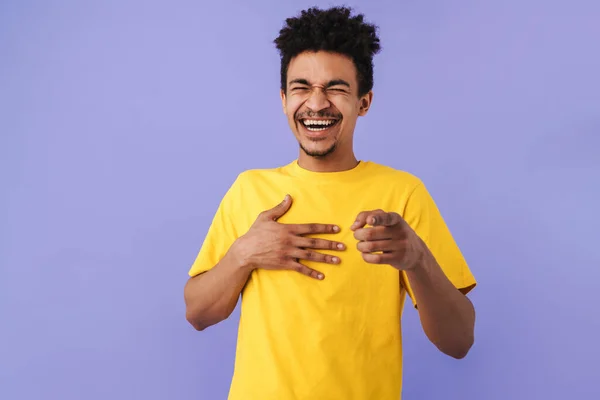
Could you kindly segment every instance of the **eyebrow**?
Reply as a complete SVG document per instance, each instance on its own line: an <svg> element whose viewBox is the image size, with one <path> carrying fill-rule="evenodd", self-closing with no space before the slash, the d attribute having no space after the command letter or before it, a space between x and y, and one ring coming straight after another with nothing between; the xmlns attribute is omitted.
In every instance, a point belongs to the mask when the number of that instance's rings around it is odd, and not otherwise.
<svg viewBox="0 0 600 400"><path fill-rule="evenodd" d="M346 81L341 79L335 79L330 81L324 86L327 88L340 85L343 86L350 88L350 84ZM293 84L298 84L310 86L310 83L305 79L295 79L290 81L289 85L291 86Z"/></svg>

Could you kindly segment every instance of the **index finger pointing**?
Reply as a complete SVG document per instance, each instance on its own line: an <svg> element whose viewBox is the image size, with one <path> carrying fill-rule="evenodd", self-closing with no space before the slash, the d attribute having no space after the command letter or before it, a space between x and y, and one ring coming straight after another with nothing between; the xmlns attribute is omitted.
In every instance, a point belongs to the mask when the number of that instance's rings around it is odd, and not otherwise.
<svg viewBox="0 0 600 400"><path fill-rule="evenodd" d="M366 225L364 224L373 226L382 225L382 222L385 222L387 217L386 216L386 212L380 209L376 209L378 210L369 211L364 214L363 219L363 226Z"/></svg>

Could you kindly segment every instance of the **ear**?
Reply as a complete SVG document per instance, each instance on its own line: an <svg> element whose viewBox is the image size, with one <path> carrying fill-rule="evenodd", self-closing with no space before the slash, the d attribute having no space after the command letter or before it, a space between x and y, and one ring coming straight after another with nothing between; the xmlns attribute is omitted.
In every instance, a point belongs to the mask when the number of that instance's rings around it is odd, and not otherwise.
<svg viewBox="0 0 600 400"><path fill-rule="evenodd" d="M280 95L282 103L283 112L287 115L286 98L285 92L282 88L280 91Z"/></svg>
<svg viewBox="0 0 600 400"><path fill-rule="evenodd" d="M360 104L359 108L359 112L358 115L360 116L364 116L367 114L372 103L373 96L373 92L371 91L370 91L359 99Z"/></svg>

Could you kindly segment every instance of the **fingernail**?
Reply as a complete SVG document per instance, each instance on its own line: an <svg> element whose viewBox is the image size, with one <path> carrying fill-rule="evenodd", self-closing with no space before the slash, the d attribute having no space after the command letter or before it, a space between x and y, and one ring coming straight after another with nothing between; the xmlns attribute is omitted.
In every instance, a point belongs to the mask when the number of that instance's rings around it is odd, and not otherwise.
<svg viewBox="0 0 600 400"><path fill-rule="evenodd" d="M333 226L333 231L335 232L337 232L341 229L337 226Z"/></svg>
<svg viewBox="0 0 600 400"><path fill-rule="evenodd" d="M318 274L317 277L320 281L321 280L324 278L323 274Z"/></svg>
<svg viewBox="0 0 600 400"><path fill-rule="evenodd" d="M338 263L339 262L339 258L335 257L333 257L332 260L334 263Z"/></svg>
<svg viewBox="0 0 600 400"><path fill-rule="evenodd" d="M371 220L371 225L374 225L376 222L376 217L372 217Z"/></svg>
<svg viewBox="0 0 600 400"><path fill-rule="evenodd" d="M338 243L337 246L338 249L342 249L344 248L344 244L340 243Z"/></svg>

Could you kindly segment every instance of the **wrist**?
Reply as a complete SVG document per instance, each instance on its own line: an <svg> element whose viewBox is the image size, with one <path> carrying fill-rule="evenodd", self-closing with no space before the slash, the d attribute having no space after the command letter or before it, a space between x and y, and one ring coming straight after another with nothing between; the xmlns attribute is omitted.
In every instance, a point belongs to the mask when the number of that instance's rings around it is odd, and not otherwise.
<svg viewBox="0 0 600 400"><path fill-rule="evenodd" d="M409 270L415 273L424 273L428 271L430 267L429 256L431 255L425 243L419 238L417 238L417 245L414 252L415 256L415 260L413 261L412 266Z"/></svg>
<svg viewBox="0 0 600 400"><path fill-rule="evenodd" d="M243 237L239 237L233 244L230 249L230 254L233 263L236 269L250 273L256 268L252 262L249 253L245 250L243 242Z"/></svg>

